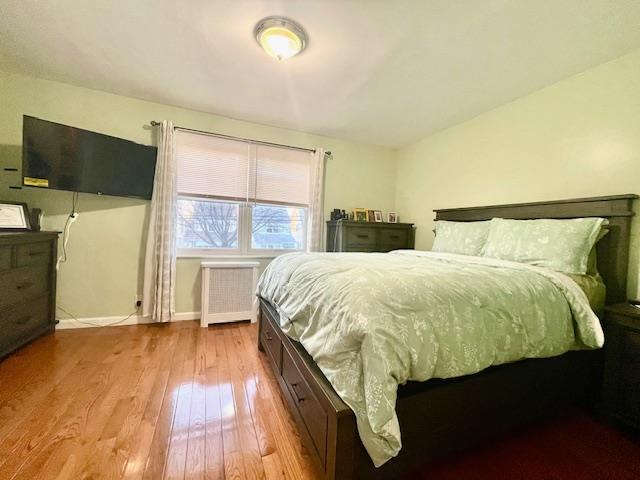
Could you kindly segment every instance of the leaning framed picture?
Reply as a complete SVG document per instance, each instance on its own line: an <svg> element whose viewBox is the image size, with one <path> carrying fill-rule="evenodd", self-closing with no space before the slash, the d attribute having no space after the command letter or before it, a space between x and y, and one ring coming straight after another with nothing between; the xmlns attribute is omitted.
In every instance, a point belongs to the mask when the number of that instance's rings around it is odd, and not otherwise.
<svg viewBox="0 0 640 480"><path fill-rule="evenodd" d="M354 220L360 222L367 222L367 210L363 208L355 208L353 211L354 216Z"/></svg>
<svg viewBox="0 0 640 480"><path fill-rule="evenodd" d="M388 215L388 223L398 223L398 218L397 213L393 212L389 212Z"/></svg>
<svg viewBox="0 0 640 480"><path fill-rule="evenodd" d="M380 210L375 210L374 213L374 221L379 223L382 222L383 222L383 218L382 213Z"/></svg>
<svg viewBox="0 0 640 480"><path fill-rule="evenodd" d="M367 221L370 222L375 222L375 211L373 210L367 210Z"/></svg>
<svg viewBox="0 0 640 480"><path fill-rule="evenodd" d="M26 203L0 201L0 230L7 231L23 231L30 230L29 213L28 207Z"/></svg>

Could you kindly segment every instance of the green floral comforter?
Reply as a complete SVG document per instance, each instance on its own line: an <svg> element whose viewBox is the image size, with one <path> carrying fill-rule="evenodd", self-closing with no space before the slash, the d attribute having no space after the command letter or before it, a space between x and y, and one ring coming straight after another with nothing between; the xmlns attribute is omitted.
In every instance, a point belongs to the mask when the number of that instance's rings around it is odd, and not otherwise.
<svg viewBox="0 0 640 480"><path fill-rule="evenodd" d="M361 439L376 466L382 465L401 450L401 435L395 410L397 386L410 380L423 381L433 378L448 378L472 374L491 366L527 358L556 356L574 348L598 348L604 343L602 329L583 292L568 276L547 269L501 260L432 252L398 251L387 254L347 253L298 253L283 255L273 260L259 279L258 294L278 308L282 330L290 337L301 342L340 396L354 410Z"/></svg>

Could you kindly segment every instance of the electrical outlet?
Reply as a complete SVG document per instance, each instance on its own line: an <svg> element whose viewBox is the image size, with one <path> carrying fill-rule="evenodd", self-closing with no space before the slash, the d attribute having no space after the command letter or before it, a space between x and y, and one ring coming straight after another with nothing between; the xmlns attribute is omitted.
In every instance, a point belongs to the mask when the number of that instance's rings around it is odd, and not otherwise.
<svg viewBox="0 0 640 480"><path fill-rule="evenodd" d="M135 297L135 306L138 308L142 306L142 295L138 294Z"/></svg>

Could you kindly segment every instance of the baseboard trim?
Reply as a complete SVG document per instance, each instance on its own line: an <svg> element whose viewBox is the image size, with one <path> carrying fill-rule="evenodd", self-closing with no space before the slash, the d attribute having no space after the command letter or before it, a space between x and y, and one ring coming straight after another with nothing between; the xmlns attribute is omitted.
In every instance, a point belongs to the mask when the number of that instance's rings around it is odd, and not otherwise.
<svg viewBox="0 0 640 480"><path fill-rule="evenodd" d="M181 321L196 320L200 320L201 314L200 312L179 312L181 313L176 313L174 316L174 320L172 321Z"/></svg>
<svg viewBox="0 0 640 480"><path fill-rule="evenodd" d="M139 315L134 315L124 321L122 316L101 317L79 318L62 318L58 319L59 323L57 324L56 329L65 329L88 328L145 324L153 323L150 318ZM200 312L181 312L175 314L173 321L187 321L200 319Z"/></svg>

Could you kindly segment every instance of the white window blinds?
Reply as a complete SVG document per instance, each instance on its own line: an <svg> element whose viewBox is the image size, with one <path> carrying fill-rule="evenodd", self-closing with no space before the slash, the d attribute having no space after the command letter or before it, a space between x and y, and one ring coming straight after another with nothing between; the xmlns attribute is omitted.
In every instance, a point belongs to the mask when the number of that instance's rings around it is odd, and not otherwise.
<svg viewBox="0 0 640 480"><path fill-rule="evenodd" d="M257 202L258 203L308 206L310 201L311 152L280 147L252 143L181 130L177 130L175 136L175 150L178 166L178 193L182 195L208 197L229 200Z"/></svg>
<svg viewBox="0 0 640 480"><path fill-rule="evenodd" d="M311 161L310 152L262 145L256 145L256 168L255 201L262 203L282 203L290 205L301 205L308 206L310 201L310 173Z"/></svg>
<svg viewBox="0 0 640 480"><path fill-rule="evenodd" d="M187 195L211 197L223 199L244 200L248 199L249 155L249 144L242 142L179 130L175 131L175 151L178 168L178 176L177 189L179 194Z"/></svg>

